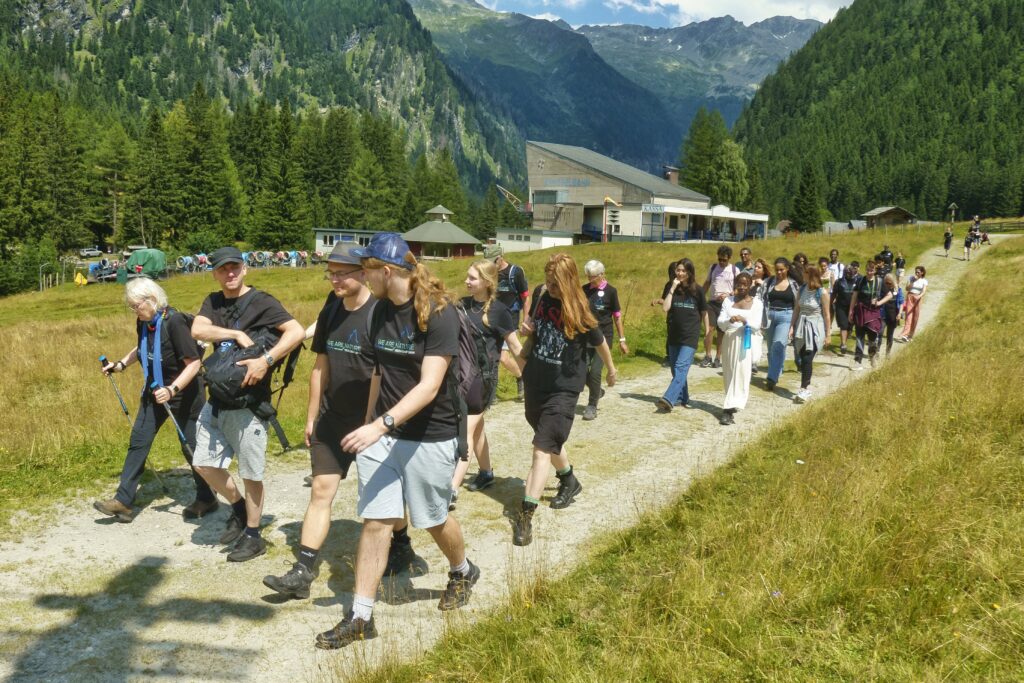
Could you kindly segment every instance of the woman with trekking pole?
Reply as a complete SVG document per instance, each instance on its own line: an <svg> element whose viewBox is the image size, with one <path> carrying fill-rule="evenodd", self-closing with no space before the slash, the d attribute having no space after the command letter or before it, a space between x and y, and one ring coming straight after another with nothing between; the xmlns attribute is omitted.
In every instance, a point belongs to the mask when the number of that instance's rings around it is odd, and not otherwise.
<svg viewBox="0 0 1024 683"><path fill-rule="evenodd" d="M534 432L532 465L526 481L521 511L513 519L513 545L524 546L532 543L532 518L538 506L553 464L559 482L558 491L549 504L554 509L568 508L583 489L575 475L565 448L575 415L575 408L586 381L588 343L599 354L607 369L607 386L615 386L616 368L605 338L580 286L577 265L567 253L552 255L545 267L545 290L534 307L532 318L521 326L521 332L529 338L519 357L524 364L525 416Z"/></svg>
<svg viewBox="0 0 1024 683"><path fill-rule="evenodd" d="M205 401L201 378L196 377L200 368L202 351L191 335L189 322L184 315L169 306L166 293L158 284L147 278L137 278L127 282L125 297L127 305L136 315L137 346L119 360L102 366L104 374L123 372L130 364L139 363L145 379L139 407L132 429L128 449L117 492L112 499L94 502L94 509L121 522L130 523L135 516L132 507L152 444L161 426L170 416L180 427L182 452L191 469L196 436L196 421ZM198 519L217 509L218 503L210 487L192 468L192 473L196 488L196 499L183 510L184 519Z"/></svg>
<svg viewBox="0 0 1024 683"><path fill-rule="evenodd" d="M472 391L467 401L468 415L468 443L471 452L475 454L479 467L477 475L466 487L471 491L481 491L494 484L494 475L489 456L489 446L484 425L484 414L496 400L498 370L503 342L514 358L519 356L522 349L517 334L517 327L513 313L496 297L498 278L498 268L491 260L484 259L474 262L469 268L464 283L469 294L460 301L473 328L474 335L479 335L486 345L488 368L474 383ZM452 509L469 466L469 458L458 462L452 484L453 492Z"/></svg>

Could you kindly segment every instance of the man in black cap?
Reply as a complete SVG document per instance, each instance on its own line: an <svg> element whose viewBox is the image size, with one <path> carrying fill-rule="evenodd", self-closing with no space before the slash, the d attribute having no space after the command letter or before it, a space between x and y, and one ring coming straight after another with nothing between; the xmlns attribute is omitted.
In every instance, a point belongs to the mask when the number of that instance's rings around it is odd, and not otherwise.
<svg viewBox="0 0 1024 683"><path fill-rule="evenodd" d="M216 492L225 498L234 508L219 542L236 545L226 559L237 562L245 561L266 553L266 545L259 533L264 500L263 479L266 456L268 423L247 407L239 408L223 407L212 395L198 419L194 464L197 470ZM237 362L247 369L242 385L247 388L247 405L269 404L272 366L304 340L304 329L274 297L243 284L247 270L241 253L236 247L224 247L213 252L210 258L214 278L220 286L220 291L212 293L205 299L192 325L192 334L195 339L215 344L220 352L228 351L233 344L246 349L254 345L253 337L266 338L261 356ZM237 456L240 475L245 483L244 498L227 469L232 458Z"/></svg>

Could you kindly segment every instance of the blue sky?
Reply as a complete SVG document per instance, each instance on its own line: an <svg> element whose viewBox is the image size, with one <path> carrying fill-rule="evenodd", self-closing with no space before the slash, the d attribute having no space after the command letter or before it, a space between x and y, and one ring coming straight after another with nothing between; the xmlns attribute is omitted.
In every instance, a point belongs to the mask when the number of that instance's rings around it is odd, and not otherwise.
<svg viewBox="0 0 1024 683"><path fill-rule="evenodd" d="M839 8L848 5L851 0L476 0L481 4L499 11L512 11L553 20L559 18L575 26L583 24L613 24L630 23L658 27L672 27L728 14L747 24L778 15L829 20Z"/></svg>

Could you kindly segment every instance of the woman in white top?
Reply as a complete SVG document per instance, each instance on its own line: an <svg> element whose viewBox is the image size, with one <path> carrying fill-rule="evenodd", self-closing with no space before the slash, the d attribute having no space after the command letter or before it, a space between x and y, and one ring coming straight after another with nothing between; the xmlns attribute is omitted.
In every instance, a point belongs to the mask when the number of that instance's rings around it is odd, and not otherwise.
<svg viewBox="0 0 1024 683"><path fill-rule="evenodd" d="M734 295L725 299L716 324L723 333L722 362L725 396L720 424L725 425L734 424L734 415L736 411L745 407L748 399L752 364L760 356L763 307L761 299L750 295L752 277L746 273L739 273L734 280Z"/></svg>
<svg viewBox="0 0 1024 683"><path fill-rule="evenodd" d="M808 266L805 272L805 283L800 288L790 333L793 339L796 354L800 357L801 387L794 400L800 404L811 397L810 385L813 367L813 358L817 352L827 347L829 340L829 331L831 327L829 297L823 290L820 272L816 266Z"/></svg>
<svg viewBox="0 0 1024 683"><path fill-rule="evenodd" d="M912 341L920 316L921 304L927 289L926 269L922 266L916 266L914 275L908 282L907 298L904 305L905 309L905 324L900 336L896 341L907 342Z"/></svg>

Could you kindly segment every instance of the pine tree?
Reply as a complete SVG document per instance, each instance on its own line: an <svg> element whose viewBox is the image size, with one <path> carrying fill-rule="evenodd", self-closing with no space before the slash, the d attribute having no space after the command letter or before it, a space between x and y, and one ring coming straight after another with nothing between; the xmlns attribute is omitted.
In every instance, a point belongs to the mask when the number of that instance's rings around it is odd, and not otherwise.
<svg viewBox="0 0 1024 683"><path fill-rule="evenodd" d="M432 173L431 194L430 200L432 205L441 204L455 215L454 221L458 221L459 216L465 216L467 212L467 205L459 177L458 172L449 149L444 147L438 154Z"/></svg>
<svg viewBox="0 0 1024 683"><path fill-rule="evenodd" d="M716 155L709 169L708 177L709 183L707 193L716 204L723 204L733 207L741 206L746 200L749 189L747 177L747 167L742 155L742 150L739 145L730 139L726 138L722 142Z"/></svg>
<svg viewBox="0 0 1024 683"><path fill-rule="evenodd" d="M715 168L721 159L723 143L730 137L722 115L717 111L709 112L702 106L695 115L681 149L680 169L680 179L682 184L691 189L710 196L715 182Z"/></svg>
<svg viewBox="0 0 1024 683"><path fill-rule="evenodd" d="M167 165L168 155L168 144L161 113L156 106L151 106L130 177L125 217L120 235L115 235L115 239L125 243L133 241L136 235L139 241L155 247L172 246L166 242L170 236L173 223L173 179Z"/></svg>
<svg viewBox="0 0 1024 683"><path fill-rule="evenodd" d="M395 217L387 201L389 194L385 188L385 174L373 153L366 149L360 149L346 182L346 196L350 204L345 216L345 226L367 230L395 230Z"/></svg>
<svg viewBox="0 0 1024 683"><path fill-rule="evenodd" d="M818 176L814 166L808 163L804 167L797 195L794 200L794 206L791 216L791 228L800 232L811 232L820 231L822 227L821 212L823 208L820 196Z"/></svg>

